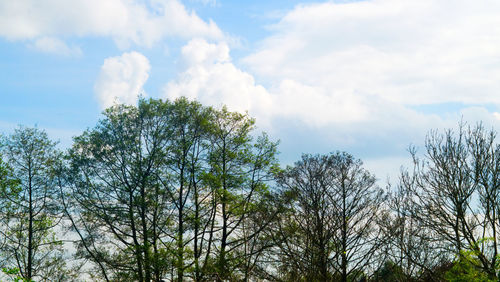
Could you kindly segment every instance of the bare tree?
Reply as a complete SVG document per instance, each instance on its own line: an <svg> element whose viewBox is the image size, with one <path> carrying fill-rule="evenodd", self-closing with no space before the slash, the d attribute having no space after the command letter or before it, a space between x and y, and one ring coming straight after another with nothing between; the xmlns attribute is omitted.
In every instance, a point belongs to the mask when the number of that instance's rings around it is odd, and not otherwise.
<svg viewBox="0 0 500 282"><path fill-rule="evenodd" d="M500 200L500 147L495 141L496 133L492 130L487 132L481 124L474 127L467 127L461 124L457 132L450 130L440 133L432 130L425 142L425 155L420 159L415 149L411 150L414 160L414 169L413 173L403 172L401 179L401 184L409 195L413 211L412 215L424 229L429 230L427 234L422 234L420 238L425 240L441 253L446 254L449 261L456 260L460 262L467 261L474 269L486 273L488 277L498 279L498 236L497 231L499 227L498 211Z"/></svg>
<svg viewBox="0 0 500 282"><path fill-rule="evenodd" d="M387 256L383 269L379 269L376 277L377 281L385 281L382 272L388 271L387 267L392 268L391 281L422 281L426 275L433 274L438 267L444 263L449 261L449 255L440 250L441 242L433 239L433 231L419 221L416 215L418 212L415 208L407 186L411 184L411 179L407 172L404 172L401 181L396 190L391 193L389 204L390 211L380 222L380 226L383 230L386 244L384 245Z"/></svg>
<svg viewBox="0 0 500 282"><path fill-rule="evenodd" d="M317 156L305 155L293 167L289 167L279 175L278 182L282 190L281 194L289 200L285 202L286 211L282 213L274 234L280 250L278 254L282 259L281 270L290 275L281 278L286 280L296 277L310 281L325 281L355 279L365 276L363 271L378 268L374 265L378 260L378 249L381 244L381 234L377 224L383 208L384 194L375 184L375 178L362 167L362 162L345 153L338 152L329 155Z"/></svg>

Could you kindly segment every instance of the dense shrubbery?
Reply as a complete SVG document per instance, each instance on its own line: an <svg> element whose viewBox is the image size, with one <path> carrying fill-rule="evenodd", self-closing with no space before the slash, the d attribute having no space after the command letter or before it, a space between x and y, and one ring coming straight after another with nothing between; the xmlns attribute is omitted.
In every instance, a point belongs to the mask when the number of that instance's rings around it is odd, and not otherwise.
<svg viewBox="0 0 500 282"><path fill-rule="evenodd" d="M344 152L321 155L305 155L291 167L280 168L277 158L277 145L265 134L255 137L254 120L246 115L209 107L183 99L172 101L140 100L138 107L118 105L106 110L98 124L74 139L74 145L65 153L59 151L42 130L20 127L13 134L2 139L0 154L0 260L4 276L27 281L74 281L80 279L111 281L263 281L493 281L499 278L500 150L494 131L487 131L480 125L470 128L462 125L458 132L431 132L426 140L425 153L421 156L412 148L414 167L402 172L398 185L384 189L377 187L375 177L363 168L361 161Z"/></svg>

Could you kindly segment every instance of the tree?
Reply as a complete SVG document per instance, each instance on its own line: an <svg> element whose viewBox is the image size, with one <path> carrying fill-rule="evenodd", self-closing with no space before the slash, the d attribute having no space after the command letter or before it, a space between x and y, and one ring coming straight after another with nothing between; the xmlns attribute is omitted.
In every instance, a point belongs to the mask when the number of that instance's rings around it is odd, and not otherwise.
<svg viewBox="0 0 500 282"><path fill-rule="evenodd" d="M329 195L336 193L333 181L334 177L334 161L332 156L319 156L303 155L301 161L296 162L294 167L289 167L278 176L278 184L281 189L282 198L286 199L283 203L287 210L280 215L280 219L277 224L274 236L280 249L278 255L281 261L279 271L284 273L284 280L290 280L296 277L303 281L329 281L333 280L332 257L339 255L334 242L334 235L339 226L338 216L331 208L334 195Z"/></svg>
<svg viewBox="0 0 500 282"><path fill-rule="evenodd" d="M200 244L203 233L202 226L204 210L201 203L205 197L200 183L206 167L207 149L207 135L211 108L206 108L196 102L190 102L186 99L182 98L175 101L170 107L168 127L172 129L172 137L168 152L165 156L167 165L160 179L162 184L169 195L177 217L176 228L176 257L175 261L178 281L184 281L184 272L190 264L185 255L192 253L194 257L194 280L199 281L201 277L199 260L202 252ZM189 243L193 243L191 253L187 247Z"/></svg>
<svg viewBox="0 0 500 282"><path fill-rule="evenodd" d="M164 176L170 141L173 133L169 122L171 103L158 100L140 100L138 107L119 105L106 110L104 119L93 129L76 138L70 154L72 165L72 198L76 208L71 212L74 216L74 227L81 236L80 246L81 254L98 265L102 275L110 279L142 281L161 280L173 262L169 253L173 251L170 241L171 235L168 229L174 216L168 207L170 203L168 191L162 188L160 179Z"/></svg>
<svg viewBox="0 0 500 282"><path fill-rule="evenodd" d="M395 282L412 281L411 275L410 277L406 276L402 269L396 264L389 260L388 260L378 269L376 271L373 276L372 280L375 281L391 282Z"/></svg>
<svg viewBox="0 0 500 282"><path fill-rule="evenodd" d="M487 274L489 279L498 279L498 240L500 192L500 145L495 142L496 132L485 130L481 124L470 128L461 123L458 132L449 129L443 133L431 131L426 140L425 147L425 155L420 159L415 150L411 150L414 160L414 169L412 173L404 171L401 178L401 184L410 196L413 213L412 215L422 227L429 231L425 236L428 242L434 242L433 247L447 256L447 260L451 261L456 257L458 262L463 262L465 252L473 252L477 260L473 267Z"/></svg>
<svg viewBox="0 0 500 282"><path fill-rule="evenodd" d="M5 163L0 154L0 194L2 195L8 193L7 191L16 190L19 185L19 181L13 177L13 173L11 167L6 163ZM2 216L0 216L0 222L1 234L6 234L8 228L9 218L5 212L5 207L2 210ZM4 250L6 245L7 239L5 236L2 236L0 243L0 250ZM9 262L6 258L2 258L0 262L3 268L9 269L5 266L9 264ZM10 204L3 199L0 199L0 205L5 206ZM19 270L16 267L15 270Z"/></svg>
<svg viewBox="0 0 500 282"><path fill-rule="evenodd" d="M56 143L49 140L45 132L34 128L26 128L20 127L11 135L3 140L2 152L12 170L11 176L8 176L7 182L15 181L18 185L3 185L0 196L2 213L6 226L1 235L6 240L1 252L9 267L18 268L21 276L27 280L59 277L60 281L69 279L62 247L62 241L57 238L56 233L61 231L60 223L62 215L56 199L58 193L55 170L61 160L61 154L56 148Z"/></svg>
<svg viewBox="0 0 500 282"><path fill-rule="evenodd" d="M392 191L388 204L390 212L386 214L380 224L387 242L383 247L391 264L389 268L399 270L393 273L393 281L421 281L424 277L430 273L436 280L439 275L433 271L449 261L449 255L440 250L441 242L433 239L433 231L419 221L416 215L418 212L413 204L411 193L409 193L404 184L407 181L403 181L397 186L395 191ZM410 179L406 171L402 179ZM385 270L389 270L388 266L386 261Z"/></svg>
<svg viewBox="0 0 500 282"><path fill-rule="evenodd" d="M0 156L0 189L1 191L5 191L10 190L16 188L11 188L19 185L19 180L18 180L13 177L13 173L12 169L8 164L4 162L1 155Z"/></svg>
<svg viewBox="0 0 500 282"><path fill-rule="evenodd" d="M481 262L478 256L478 252L476 248L475 250L461 251L459 255L451 268L445 274L445 276L448 281L457 282L475 281L482 282L488 282L499 281L495 278L492 278L488 273L483 270L481 266ZM495 270L498 271L498 265Z"/></svg>
<svg viewBox="0 0 500 282"><path fill-rule="evenodd" d="M381 240L381 235L377 223L382 211L385 197L382 191L375 186L375 178L362 167L362 162L348 154L338 152L327 155L303 155L302 160L289 167L278 176L278 184L282 189L281 194L288 200L284 202L287 211L283 213L274 233L280 250L278 254L282 259L281 269L290 276L286 280L297 277L301 280L314 281L324 281L358 279L364 275L363 271L371 267L374 271Z"/></svg>
<svg viewBox="0 0 500 282"><path fill-rule="evenodd" d="M341 273L341 281L347 281L348 276L354 279L362 276L364 271L377 269L376 263L380 263L384 261L376 256L381 254L379 249L382 245L383 240L381 231L378 225L379 218L382 214L384 208L385 196L382 190L375 186L375 177L363 168L361 161L346 153L337 153L334 158L334 167L336 168L334 182L336 193L332 195L332 199L334 211L339 217L339 228L338 232L334 233L334 239L336 243L340 243L340 258L338 255L333 265L336 270Z"/></svg>
<svg viewBox="0 0 500 282"><path fill-rule="evenodd" d="M74 145L70 152L71 168L68 178L73 189L64 202L68 216L76 233L80 236L79 255L93 261L103 279L137 280L142 281L160 280L170 273L170 279L181 281L188 277L196 281L231 278L230 273L242 272L243 260L256 254L239 252L248 240L253 240L264 227L250 231L247 227L249 215L253 213L267 190L266 181L272 179L271 171L276 165L276 145L263 135L254 142L250 134L253 128L253 120L246 115L230 112L225 109L215 110L182 98L173 102L141 99L137 107L120 105L106 110L104 119L93 129L76 138Z"/></svg>
<svg viewBox="0 0 500 282"><path fill-rule="evenodd" d="M217 242L216 252L212 258L213 264L212 274L219 281L230 279L248 279L245 275L245 263L240 263L256 253L238 252L236 251L243 246L250 240L258 236L266 225L254 230L244 229L244 223L252 213L257 212L258 203L266 194L268 190L267 183L272 180L273 176L272 172L277 168L277 143L271 142L265 133L253 142L251 133L254 128L254 120L246 115L228 111L224 106L221 110L213 112L212 125L209 135L210 145L208 158L209 172L205 177L205 183L213 192L211 201L214 213L212 214L208 245L212 242ZM208 248L206 253L211 254ZM243 272L243 277L238 276ZM211 258L207 256L207 260Z"/></svg>

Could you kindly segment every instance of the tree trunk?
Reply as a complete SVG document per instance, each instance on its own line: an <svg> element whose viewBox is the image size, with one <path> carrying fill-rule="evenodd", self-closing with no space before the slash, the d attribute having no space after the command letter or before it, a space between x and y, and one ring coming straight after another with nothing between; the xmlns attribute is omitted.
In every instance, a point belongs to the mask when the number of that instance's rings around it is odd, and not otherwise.
<svg viewBox="0 0 500 282"><path fill-rule="evenodd" d="M184 267L183 236L184 231L183 218L183 206L184 172L184 165L182 165L180 172L180 186L179 190L178 209L178 228L177 251L177 269L178 277L177 282L183 282Z"/></svg>
<svg viewBox="0 0 500 282"><path fill-rule="evenodd" d="M32 276L32 272L33 250L33 209L32 188L32 181L31 166L29 163L29 180L28 178L29 184L28 182L29 188L29 217L28 238L28 252L27 273L27 281L31 281Z"/></svg>

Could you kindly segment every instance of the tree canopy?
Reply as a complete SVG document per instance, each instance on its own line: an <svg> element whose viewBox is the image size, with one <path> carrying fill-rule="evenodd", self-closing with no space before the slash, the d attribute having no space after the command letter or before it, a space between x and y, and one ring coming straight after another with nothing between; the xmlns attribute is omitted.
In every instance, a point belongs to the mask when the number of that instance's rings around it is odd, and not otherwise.
<svg viewBox="0 0 500 282"><path fill-rule="evenodd" d="M0 138L0 265L5 279L21 281L269 281L495 281L500 278L499 232L500 224L500 146L496 140L496 132L479 125L460 124L458 131L430 131L421 154L415 147L409 147L414 166L402 169L399 180L385 186L363 166L363 162L347 152L335 151L328 154L305 154L294 164L283 167L278 160L278 143L265 133L257 133L254 119L247 114L229 111L226 107L214 108L183 98L175 100L141 99L136 106L116 105L106 110L96 125L75 137L72 147L62 152L42 129L20 127L11 134Z"/></svg>

